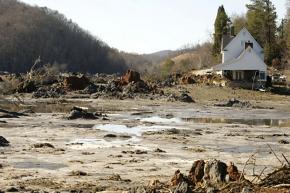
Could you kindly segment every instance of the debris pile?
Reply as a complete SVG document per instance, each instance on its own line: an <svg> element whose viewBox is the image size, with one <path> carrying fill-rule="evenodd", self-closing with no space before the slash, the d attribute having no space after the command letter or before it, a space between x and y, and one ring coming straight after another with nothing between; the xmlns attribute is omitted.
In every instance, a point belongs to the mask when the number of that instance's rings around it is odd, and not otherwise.
<svg viewBox="0 0 290 193"><path fill-rule="evenodd" d="M285 188L289 188L290 180L290 167L285 166L277 170L270 174L265 178L258 184L254 184L244 178L243 173L239 172L237 167L231 162L227 164L219 160L213 159L205 161L203 160L198 160L194 162L189 172L188 176L182 174L180 170L175 171L173 176L168 183L161 183L158 181L158 186L153 186L149 182L149 186L144 186L132 188L129 192L136 193L140 190L145 191L150 190L150 192L192 193L203 193L214 192L218 193L239 192L284 192Z"/></svg>
<svg viewBox="0 0 290 193"><path fill-rule="evenodd" d="M35 98L58 98L66 94L66 91L60 86L56 84L55 84L51 86L42 87L38 88L34 93L33 91L32 97Z"/></svg>
<svg viewBox="0 0 290 193"><path fill-rule="evenodd" d="M86 87L90 85L90 80L86 77L83 75L79 76L81 77L76 76L72 76L66 77L65 78L63 82L64 87L68 90L72 91L77 90L82 90L86 88Z"/></svg>
<svg viewBox="0 0 290 193"><path fill-rule="evenodd" d="M9 146L10 142L7 140L2 136L0 136L0 147L4 147Z"/></svg>
<svg viewBox="0 0 290 193"><path fill-rule="evenodd" d="M128 70L125 75L122 76L121 79L120 83L123 85L126 85L132 82L140 82L142 81L140 77L140 73L137 72L132 70Z"/></svg>
<svg viewBox="0 0 290 193"><path fill-rule="evenodd" d="M26 80L22 82L17 86L16 92L17 91L19 93L31 93L37 90L37 87L35 81L31 80Z"/></svg>
<svg viewBox="0 0 290 193"><path fill-rule="evenodd" d="M204 167L205 163L204 160L198 160L194 162L189 172L189 173L188 177L192 184L195 184L202 183L202 181L204 174Z"/></svg>
<svg viewBox="0 0 290 193"><path fill-rule="evenodd" d="M128 70L123 76L100 74L93 75L58 73L60 74L48 74L42 71L33 73L33 77L30 73L20 75L8 76L4 79L16 86L14 90L11 86L11 91L8 93L31 93L33 98L91 98L95 99L99 98L104 99L133 99L138 98L154 100L154 99L171 101L173 102L177 101L190 103L195 101L188 94L184 93L177 95L171 93L171 92L166 93L161 89L165 86L170 86L182 84L194 84L196 81L193 75L183 75L178 73L171 75L163 81L157 82L149 82L142 80L140 73L133 70Z"/></svg>
<svg viewBox="0 0 290 193"><path fill-rule="evenodd" d="M276 170L268 175L266 178L264 178L260 184L263 186L267 186L267 187L271 186L275 186L283 184L287 184L290 185L290 164L289 166L285 166L281 168Z"/></svg>
<svg viewBox="0 0 290 193"><path fill-rule="evenodd" d="M197 82L194 80L195 79L190 76L184 75L186 76L182 76L180 79L181 84L194 84Z"/></svg>

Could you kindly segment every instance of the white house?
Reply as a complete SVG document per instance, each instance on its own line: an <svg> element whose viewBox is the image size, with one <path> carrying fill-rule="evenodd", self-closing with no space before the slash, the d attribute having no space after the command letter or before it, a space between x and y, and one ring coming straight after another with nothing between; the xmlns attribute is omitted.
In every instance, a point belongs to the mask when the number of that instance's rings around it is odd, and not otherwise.
<svg viewBox="0 0 290 193"><path fill-rule="evenodd" d="M221 51L222 57L222 63L213 67L214 71L221 71L224 76L232 80L236 81L253 82L258 83L256 82L262 83L266 81L266 76L267 66L264 62L264 54L263 49L245 27L235 36L225 35L222 40L222 47Z"/></svg>

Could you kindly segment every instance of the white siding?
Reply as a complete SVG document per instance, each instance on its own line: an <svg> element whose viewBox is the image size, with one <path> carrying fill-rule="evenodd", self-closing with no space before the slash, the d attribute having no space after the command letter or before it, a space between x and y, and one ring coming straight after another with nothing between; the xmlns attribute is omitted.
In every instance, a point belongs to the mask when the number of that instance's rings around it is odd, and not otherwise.
<svg viewBox="0 0 290 193"><path fill-rule="evenodd" d="M213 67L214 70L253 70L266 71L267 69L267 67L263 60L260 58L252 48L248 47L247 49L243 51L243 52L239 57L229 61Z"/></svg>
<svg viewBox="0 0 290 193"><path fill-rule="evenodd" d="M245 43L249 41L249 42L253 43L253 49L258 56L263 60L264 60L264 57L263 50L261 47L253 37L248 31L246 28L243 28L237 35L225 48L222 52L223 59L222 62L227 62L236 58L240 56L241 54L245 49Z"/></svg>

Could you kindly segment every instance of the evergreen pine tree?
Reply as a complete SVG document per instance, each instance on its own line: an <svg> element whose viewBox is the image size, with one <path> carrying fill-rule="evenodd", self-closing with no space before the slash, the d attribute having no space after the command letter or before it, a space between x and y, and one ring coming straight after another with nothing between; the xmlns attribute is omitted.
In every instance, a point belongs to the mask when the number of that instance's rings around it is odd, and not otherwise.
<svg viewBox="0 0 290 193"><path fill-rule="evenodd" d="M277 46L276 37L277 29L276 22L277 16L275 7L270 0L251 0L251 4L246 5L248 9L247 16L247 23L248 29L250 32L260 44L264 47L265 61L267 64L271 65L273 59L274 59L279 57L279 50Z"/></svg>
<svg viewBox="0 0 290 193"><path fill-rule="evenodd" d="M214 39L214 41L212 53L215 56L219 56L219 55L221 51L221 46L222 36L228 33L228 26L229 18L226 13L224 8L223 5L218 8L218 11L214 26L215 26Z"/></svg>

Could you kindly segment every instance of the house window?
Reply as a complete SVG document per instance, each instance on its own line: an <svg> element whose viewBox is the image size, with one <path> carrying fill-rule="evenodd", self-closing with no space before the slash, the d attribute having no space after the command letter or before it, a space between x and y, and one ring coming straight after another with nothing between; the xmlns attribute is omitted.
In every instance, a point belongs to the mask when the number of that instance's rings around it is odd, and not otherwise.
<svg viewBox="0 0 290 193"><path fill-rule="evenodd" d="M235 71L235 80L243 80L243 72L241 71Z"/></svg>
<svg viewBox="0 0 290 193"><path fill-rule="evenodd" d="M259 80L266 80L266 72L262 71L259 71Z"/></svg>
<svg viewBox="0 0 290 193"><path fill-rule="evenodd" d="M253 43L249 41L245 43L245 49L246 49L250 46L252 49L253 47Z"/></svg>

